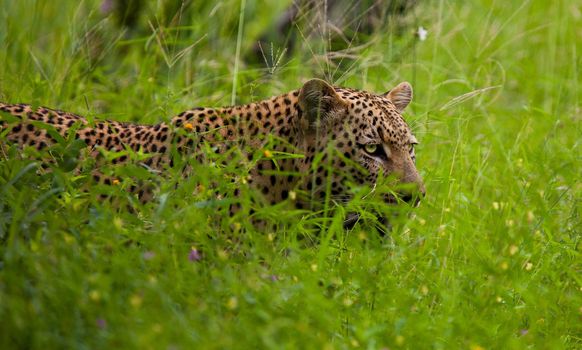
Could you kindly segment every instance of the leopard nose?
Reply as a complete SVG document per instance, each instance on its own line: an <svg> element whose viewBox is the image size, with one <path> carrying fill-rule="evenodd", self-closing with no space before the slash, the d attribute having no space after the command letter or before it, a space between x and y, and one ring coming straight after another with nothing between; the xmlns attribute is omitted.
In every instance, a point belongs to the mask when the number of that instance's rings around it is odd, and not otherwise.
<svg viewBox="0 0 582 350"><path fill-rule="evenodd" d="M410 202L412 201L414 197L411 193L407 194L401 195L401 199L406 202Z"/></svg>
<svg viewBox="0 0 582 350"><path fill-rule="evenodd" d="M419 197L421 197L422 198L426 196L426 190L424 184L420 184L418 190Z"/></svg>
<svg viewBox="0 0 582 350"><path fill-rule="evenodd" d="M409 193L401 195L400 198L401 200L414 206L418 206L424 194L423 194L419 192L415 193Z"/></svg>

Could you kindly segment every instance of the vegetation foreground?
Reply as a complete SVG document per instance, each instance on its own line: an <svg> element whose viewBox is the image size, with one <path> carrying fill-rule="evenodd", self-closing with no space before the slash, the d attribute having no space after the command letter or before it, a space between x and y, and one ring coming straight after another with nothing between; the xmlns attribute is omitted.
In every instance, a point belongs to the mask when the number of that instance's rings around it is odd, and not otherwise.
<svg viewBox="0 0 582 350"><path fill-rule="evenodd" d="M235 199L265 225L255 228L244 214L227 216L229 201L215 199L211 184L229 191L233 175L243 184L247 169L216 166L221 160L202 166L189 159L181 160L197 168L195 175L183 180L178 166L158 177L138 165L140 154L130 154L134 161L124 166L105 165L103 171L121 181L113 186L93 185L87 173L70 171L77 166L90 169L92 159L77 160L77 144L66 139L49 154L3 145L0 160L0 348L21 348L387 348L485 349L492 348L578 348L582 346L581 195L580 125L582 8L575 1L475 2L440 1L420 4L403 15L387 17L386 26L342 51L329 51L329 43L314 35L299 36L293 52L274 44L264 49L264 62L251 63L247 56L256 40L288 4L247 1L196 2L182 8L169 6L170 1L149 2L134 28L121 29L103 7L110 1L23 1L0 3L0 100L57 108L97 119L157 123L195 106L213 107L250 102L296 89L309 79L318 76L339 85L381 93L403 80L411 81L416 96L404 114L418 138L417 163L428 193L417 209L404 204L391 208L374 201L355 201L325 213L291 209L288 201L273 205L261 202L260 195L250 192ZM158 182L155 200L143 205L125 190L136 180ZM341 226L347 211L357 210L367 219L348 231ZM391 231L386 235L370 212L380 210L391 216ZM46 172L35 158L54 157Z"/></svg>

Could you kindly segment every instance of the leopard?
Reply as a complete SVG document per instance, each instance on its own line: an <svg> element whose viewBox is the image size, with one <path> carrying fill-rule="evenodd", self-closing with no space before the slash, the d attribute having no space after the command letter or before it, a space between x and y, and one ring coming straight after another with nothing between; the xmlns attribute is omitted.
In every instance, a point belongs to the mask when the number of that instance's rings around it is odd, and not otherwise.
<svg viewBox="0 0 582 350"><path fill-rule="evenodd" d="M415 146L419 143L402 114L413 98L412 85L404 81L387 92L378 94L356 89L335 86L323 80L315 78L305 82L300 88L281 95L253 103L216 108L198 107L184 111L165 122L149 125L103 119L92 120L76 114L43 107L35 108L30 105L0 103L0 130L6 143L43 150L56 145L58 136L41 125L48 124L62 137L72 132L75 139L82 141L92 156L97 156L100 150L119 152L126 150L145 153L149 156L140 163L145 167L162 171L167 167L172 166L175 152L204 162L203 147L221 155L235 148L239 150L252 166L246 183L269 203L273 204L292 199L296 208L303 209L310 203L318 202L327 196L343 203L353 197L352 186L368 186L372 191L382 181L390 180L393 185L405 185L403 190L383 194L383 202L394 203L400 201L418 203L425 194L425 186L416 166ZM116 181L98 172L93 172L94 182L108 184ZM114 158L113 163L128 162L128 155ZM17 122L9 122L1 112L13 117ZM278 154L292 154L298 156L277 158ZM297 193L304 195L298 200Z"/></svg>

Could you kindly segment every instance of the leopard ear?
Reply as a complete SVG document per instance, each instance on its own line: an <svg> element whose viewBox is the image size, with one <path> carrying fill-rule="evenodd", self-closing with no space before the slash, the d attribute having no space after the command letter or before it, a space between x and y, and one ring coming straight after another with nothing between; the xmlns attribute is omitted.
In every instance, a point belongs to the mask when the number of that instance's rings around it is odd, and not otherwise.
<svg viewBox="0 0 582 350"><path fill-rule="evenodd" d="M411 101L413 96L413 90L411 85L407 82L402 82L385 94L385 97L393 103L399 112L403 111L408 105Z"/></svg>
<svg viewBox="0 0 582 350"><path fill-rule="evenodd" d="M306 127L310 129L316 128L321 125L326 123L338 113L346 108L347 104L337 93L333 87L325 81L318 79L312 79L305 83L301 89L298 101L303 113L302 117L306 122Z"/></svg>

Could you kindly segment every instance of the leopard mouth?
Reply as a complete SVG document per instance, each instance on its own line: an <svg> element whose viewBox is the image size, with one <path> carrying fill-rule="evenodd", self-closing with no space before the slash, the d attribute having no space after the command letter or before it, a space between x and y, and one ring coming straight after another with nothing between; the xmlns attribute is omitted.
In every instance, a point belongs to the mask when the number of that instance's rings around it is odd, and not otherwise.
<svg viewBox="0 0 582 350"><path fill-rule="evenodd" d="M383 194L382 197L384 203L393 206L405 203L414 207L418 207L420 205L422 194L405 192L403 193L395 193ZM390 220L386 216L379 212L375 212L376 220L373 225L383 236L388 234L391 230ZM361 219L364 220L361 215L356 212L348 212L343 222L343 228L346 230L352 230ZM345 203L349 200L345 197L337 197L333 199L337 202L341 202ZM369 195L375 194L376 186L366 195L361 199L365 199Z"/></svg>
<svg viewBox="0 0 582 350"><path fill-rule="evenodd" d="M378 232L383 236L388 235L392 228L387 217L381 215L377 217L377 223L374 225ZM360 219L360 214L354 213L348 213L343 223L344 230L352 230Z"/></svg>
<svg viewBox="0 0 582 350"><path fill-rule="evenodd" d="M393 205L397 205L403 202L409 203L409 204L417 208L420 204L420 199L418 196L414 196L410 195L397 197L391 194L384 196L384 200L386 204ZM391 229L390 223L387 217L379 213L375 213L377 220L377 224L374 225L382 235L386 235ZM358 222L361 218L360 214L353 212L347 214L343 224L344 229L349 230L353 229Z"/></svg>
<svg viewBox="0 0 582 350"><path fill-rule="evenodd" d="M354 228L356 224L359 220L360 219L360 215L356 213L348 213L345 220L344 219L343 225L344 229L350 230Z"/></svg>

